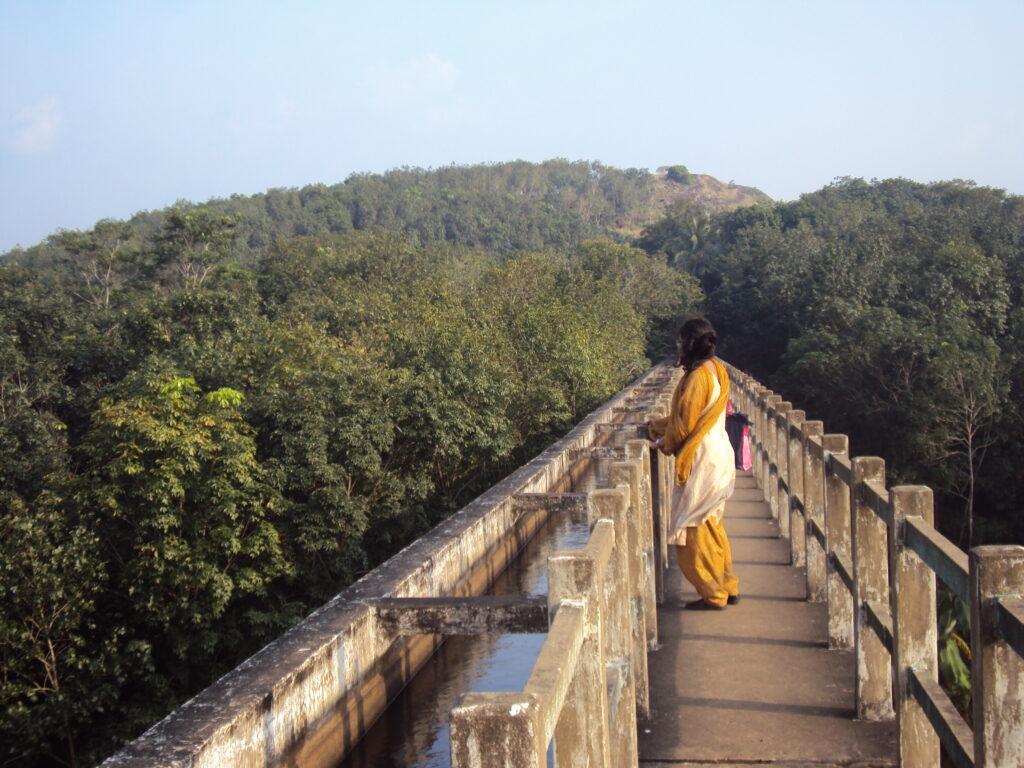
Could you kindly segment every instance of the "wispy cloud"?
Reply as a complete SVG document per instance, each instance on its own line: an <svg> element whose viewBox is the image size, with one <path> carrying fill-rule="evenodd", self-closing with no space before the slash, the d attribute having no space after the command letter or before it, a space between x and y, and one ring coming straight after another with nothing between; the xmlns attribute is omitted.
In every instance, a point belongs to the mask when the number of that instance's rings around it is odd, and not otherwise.
<svg viewBox="0 0 1024 768"><path fill-rule="evenodd" d="M457 83L458 73L455 63L434 54L413 58L397 64L379 64L368 67L365 72L366 80L376 101L383 107L393 109L424 104L441 95L454 91Z"/></svg>
<svg viewBox="0 0 1024 768"><path fill-rule="evenodd" d="M9 138L9 144L16 153L24 155L33 155L44 154L52 148L59 133L63 118L59 103L55 97L49 97L19 110L14 117L14 130Z"/></svg>

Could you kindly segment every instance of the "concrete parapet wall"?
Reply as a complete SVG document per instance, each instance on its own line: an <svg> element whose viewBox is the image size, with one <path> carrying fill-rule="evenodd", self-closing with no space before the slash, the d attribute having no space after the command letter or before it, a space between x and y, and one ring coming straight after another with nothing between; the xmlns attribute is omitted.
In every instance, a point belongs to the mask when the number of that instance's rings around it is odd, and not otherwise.
<svg viewBox="0 0 1024 768"><path fill-rule="evenodd" d="M308 768L336 765L441 642L440 636L398 636L377 618L373 599L481 595L546 519L546 508L515 501L518 495L554 492L586 451L604 446L622 428L627 401L669 383L672 370L658 365L591 414L569 434L448 519L345 590L103 763L108 768L135 768L139 766L215 766L262 767L294 762Z"/></svg>
<svg viewBox="0 0 1024 768"><path fill-rule="evenodd" d="M520 693L470 693L458 698L450 714L452 768L538 768L548 764L547 755L553 739L554 766L590 766L594 768L626 768L637 765L636 713L648 706L645 629L646 596L653 598L653 581L643 578L642 555L653 542L645 533L651 512L635 502L638 490L642 492L645 455L617 464L634 471L621 473L620 483L612 470L609 488L591 492L586 499L591 534L585 547L555 551L548 557L548 608L554 619L525 686ZM628 454L648 450L645 441L632 441L626 445Z"/></svg>

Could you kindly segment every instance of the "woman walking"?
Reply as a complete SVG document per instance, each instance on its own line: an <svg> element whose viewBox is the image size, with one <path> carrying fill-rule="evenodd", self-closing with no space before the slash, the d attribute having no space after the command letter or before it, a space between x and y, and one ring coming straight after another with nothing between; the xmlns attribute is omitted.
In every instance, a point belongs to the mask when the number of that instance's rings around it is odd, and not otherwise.
<svg viewBox="0 0 1024 768"><path fill-rule="evenodd" d="M648 422L649 435L660 452L676 455L676 483L672 500L672 516L668 542L676 547L677 561L684 575L702 598L685 605L689 609L720 609L738 602L738 580L733 573L730 547L722 521L726 500L732 495L735 479L735 455L725 429L726 406L729 395L729 380L725 368L715 357L717 335L708 319L697 317L685 322L679 332L677 365L684 368L685 374L674 392L670 416Z"/></svg>

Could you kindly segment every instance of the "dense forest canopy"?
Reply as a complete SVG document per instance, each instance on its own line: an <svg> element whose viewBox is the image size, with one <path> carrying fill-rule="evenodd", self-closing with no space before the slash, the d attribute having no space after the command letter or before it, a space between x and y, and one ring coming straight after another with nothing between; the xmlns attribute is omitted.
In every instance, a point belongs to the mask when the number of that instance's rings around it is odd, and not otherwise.
<svg viewBox="0 0 1024 768"><path fill-rule="evenodd" d="M177 206L52 237L0 259L0 761L39 765L91 765L532 455L671 348L673 330L684 315L703 309L720 329L723 357L752 373L836 431L850 434L854 454L884 456L892 482L925 482L937 489L939 526L959 544L1024 541L1021 411L1016 405L1024 382L1023 198L957 181L934 184L844 179L791 203L773 203L761 194L671 165L665 175L557 160L356 175L341 183Z"/></svg>
<svg viewBox="0 0 1024 768"><path fill-rule="evenodd" d="M526 460L649 366L682 316L702 301L696 280L630 244L598 222L638 214L630 200L642 198L646 174L559 162L353 177L345 185L170 208L126 222L102 221L89 231L58 233L41 246L9 254L0 272L0 761L30 765L93 764Z"/></svg>
<svg viewBox="0 0 1024 768"><path fill-rule="evenodd" d="M1024 541L1024 483L1016 469L1024 460L1024 414L1018 404L1024 381L1024 198L960 181L926 184L900 179L869 182L859 179L842 179L795 202L744 208L716 216L678 210L647 227L639 243L651 253L666 252L672 263L699 278L707 295L707 308L724 338L723 354L837 432L850 434L853 454L885 457L891 481L930 484L938 493L939 527L963 547L979 543Z"/></svg>

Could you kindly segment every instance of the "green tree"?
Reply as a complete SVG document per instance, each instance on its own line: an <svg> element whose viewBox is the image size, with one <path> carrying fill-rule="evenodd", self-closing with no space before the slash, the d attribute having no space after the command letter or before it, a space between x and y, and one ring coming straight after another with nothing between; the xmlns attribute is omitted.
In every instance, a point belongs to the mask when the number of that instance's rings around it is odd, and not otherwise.
<svg viewBox="0 0 1024 768"><path fill-rule="evenodd" d="M101 220L88 232L62 231L50 238L51 244L56 245L67 254L66 259L77 279L78 285L74 291L76 297L98 307L108 307L113 293L132 278L136 269L137 254L129 247L132 237L131 225L111 220Z"/></svg>
<svg viewBox="0 0 1024 768"><path fill-rule="evenodd" d="M571 263L592 276L594 280L606 283L628 302L632 308L646 322L646 351L648 356L657 358L671 354L675 333L684 317L699 310L704 298L699 284L693 276L668 266L660 255L650 255L643 250L605 239L596 239L582 242Z"/></svg>
<svg viewBox="0 0 1024 768"><path fill-rule="evenodd" d="M692 177L688 169L685 165L674 165L666 168L666 176L668 180L681 184L686 185L692 183Z"/></svg>
<svg viewBox="0 0 1024 768"><path fill-rule="evenodd" d="M159 366L129 376L118 388L118 396L100 400L81 450L86 463L77 494L80 505L92 514L111 567L109 611L151 643L158 669L174 681L177 691L190 691L194 672L210 667L238 639L230 630L244 631L246 617L229 611L248 597L261 595L269 581L286 572L278 535L267 518L278 503L277 494L269 486L258 463L252 433L240 416L241 393L226 388L202 394L191 378L170 375Z"/></svg>
<svg viewBox="0 0 1024 768"><path fill-rule="evenodd" d="M663 218L644 227L637 245L649 253L663 253L667 255L670 263L700 278L705 277L710 268L705 262L706 251L715 231L716 224L711 212L697 201L681 200L673 203L667 208Z"/></svg>
<svg viewBox="0 0 1024 768"><path fill-rule="evenodd" d="M171 210L155 242L156 246L157 263L169 272L173 284L180 288L193 289L202 285L214 269L223 262L230 252L235 235L235 221L229 216L217 216L204 209L187 210L179 207Z"/></svg>
<svg viewBox="0 0 1024 768"><path fill-rule="evenodd" d="M131 652L120 646L127 630L96 610L107 583L101 544L97 533L65 510L57 497L49 493L33 498L31 505L10 497L3 499L0 521L0 759L5 765L32 763L42 756L51 763L72 766L91 763L99 756L90 749L84 730L87 723L99 723L117 701L120 687L128 677L118 663L130 663Z"/></svg>
<svg viewBox="0 0 1024 768"><path fill-rule="evenodd" d="M932 402L930 427L923 435L922 455L935 464L943 479L942 485L963 501L963 522L959 539L966 550L974 546L977 488L986 456L996 439L995 427L997 420L1008 403L1008 387L999 348L995 342L979 334L972 334L965 344L955 347L948 343L943 350L946 354L935 364L930 395Z"/></svg>

